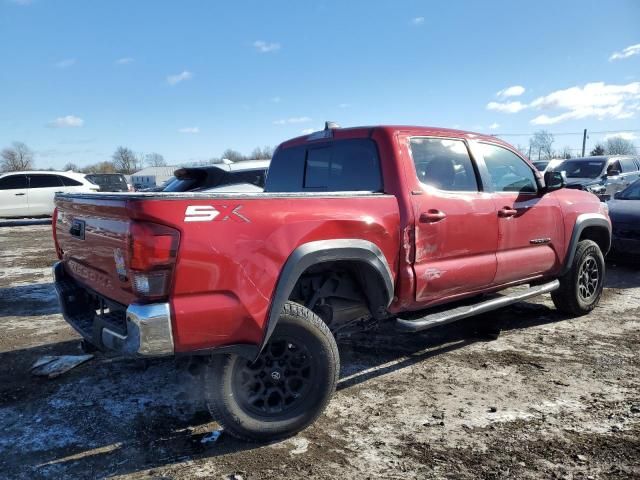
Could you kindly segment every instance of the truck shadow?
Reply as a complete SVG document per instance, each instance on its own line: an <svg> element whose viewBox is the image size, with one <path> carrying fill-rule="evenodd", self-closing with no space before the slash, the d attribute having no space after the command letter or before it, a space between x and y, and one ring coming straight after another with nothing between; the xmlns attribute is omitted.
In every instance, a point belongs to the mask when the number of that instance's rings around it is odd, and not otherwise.
<svg viewBox="0 0 640 480"><path fill-rule="evenodd" d="M0 288L0 317L10 317L14 316L31 317L43 316L56 314L60 312L59 305L55 292L54 284L51 281L46 283L37 283Z"/></svg>
<svg viewBox="0 0 640 480"><path fill-rule="evenodd" d="M218 427L211 419L202 401L202 391L196 378L183 365L171 360L135 361L118 359L99 354L94 359L57 379L45 380L31 376L28 372L31 364L42 355L79 354L78 341L69 341L0 353L0 446L5 452L0 461L0 470L16 477L28 472L38 477L74 478L99 477L128 474L191 460L206 459L242 452L252 455L269 456L280 452L265 445L245 443L223 434L216 443L201 443L206 435ZM338 390L349 389L366 381L484 340L497 328L504 330L517 329L554 322L563 319L552 310L542 305L522 303L500 312L418 334L398 334L389 321L376 331L359 334L339 344L343 368ZM492 328L477 328L484 322Z"/></svg>

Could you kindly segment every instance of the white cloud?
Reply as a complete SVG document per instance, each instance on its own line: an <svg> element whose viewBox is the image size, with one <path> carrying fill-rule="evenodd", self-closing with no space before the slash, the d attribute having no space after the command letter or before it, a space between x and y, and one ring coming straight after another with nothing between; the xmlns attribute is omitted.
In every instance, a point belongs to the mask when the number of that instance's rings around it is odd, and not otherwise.
<svg viewBox="0 0 640 480"><path fill-rule="evenodd" d="M84 121L82 118L72 115L66 115L68 116L59 117L52 121L47 124L50 128L75 128L84 126Z"/></svg>
<svg viewBox="0 0 640 480"><path fill-rule="evenodd" d="M489 102L486 107L487 109L504 113L516 113L527 108L527 105L522 103L518 101L514 101L512 102L503 102L505 103L497 102Z"/></svg>
<svg viewBox="0 0 640 480"><path fill-rule="evenodd" d="M499 128L500 126L500 124L496 122L492 123L489 127L489 129L494 130Z"/></svg>
<svg viewBox="0 0 640 480"><path fill-rule="evenodd" d="M193 76L192 72L186 71L181 72L181 73L173 75L169 75L167 78L167 83L172 86L176 85L181 82L187 80L191 79Z"/></svg>
<svg viewBox="0 0 640 480"><path fill-rule="evenodd" d="M56 68L67 68L72 66L76 64L76 59L74 58L67 58L69 59L64 59L55 63Z"/></svg>
<svg viewBox="0 0 640 480"><path fill-rule="evenodd" d="M196 134L200 133L200 131L199 127L185 127L179 129L178 132L188 134Z"/></svg>
<svg viewBox="0 0 640 480"><path fill-rule="evenodd" d="M313 133L315 130L312 128L306 128L308 129L304 129L300 132L304 135L307 135Z"/></svg>
<svg viewBox="0 0 640 480"><path fill-rule="evenodd" d="M525 93L525 89L524 87L519 85L514 85L516 86L511 86L497 92L496 95L499 97L503 98L510 97L519 96Z"/></svg>
<svg viewBox="0 0 640 480"><path fill-rule="evenodd" d="M253 43L254 48L261 53L267 53L276 51L280 49L281 45L275 42L267 42L260 40L258 40Z"/></svg>
<svg viewBox="0 0 640 480"><path fill-rule="evenodd" d="M415 26L420 26L424 24L425 22L425 17L421 16L416 17L412 18L410 23Z"/></svg>
<svg viewBox="0 0 640 480"><path fill-rule="evenodd" d="M553 115L541 114L530 121L535 125L549 125L568 120L592 117L600 119L610 118L615 119L622 119L634 116L634 102L640 99L640 82L634 82L623 85L614 85L601 82L587 83L582 87L578 86L556 91L544 96L536 98L529 106L536 109L552 109L567 110L563 113Z"/></svg>
<svg viewBox="0 0 640 480"><path fill-rule="evenodd" d="M134 62L134 59L130 57L122 57L124 58L120 58L115 61L115 64L120 65L126 65Z"/></svg>
<svg viewBox="0 0 640 480"><path fill-rule="evenodd" d="M282 119L274 121L273 124L276 125L294 124L305 123L312 121L311 117L303 116L301 117L291 117L286 119Z"/></svg>
<svg viewBox="0 0 640 480"><path fill-rule="evenodd" d="M626 132L622 131L623 132L619 132L605 135L604 140L608 140L612 138L621 138L625 140L632 141L638 138L634 133L630 132Z"/></svg>
<svg viewBox="0 0 640 480"><path fill-rule="evenodd" d="M619 52L615 52L609 57L609 61L612 61L627 58L636 55L640 55L640 42L639 44L635 44L627 47L623 49L623 50Z"/></svg>

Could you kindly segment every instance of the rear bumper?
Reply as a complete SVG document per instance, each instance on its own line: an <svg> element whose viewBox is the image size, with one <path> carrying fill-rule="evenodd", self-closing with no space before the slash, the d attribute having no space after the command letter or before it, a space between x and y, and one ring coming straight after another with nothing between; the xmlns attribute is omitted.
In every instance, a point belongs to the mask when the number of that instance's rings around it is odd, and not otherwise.
<svg viewBox="0 0 640 480"><path fill-rule="evenodd" d="M174 341L172 333L170 308L168 303L145 304L132 304L124 309L115 308L107 313L97 314L95 300L88 291L65 273L62 263L58 261L53 268L56 291L64 318L82 337L100 349L113 351L125 356L138 356L153 357L174 355Z"/></svg>

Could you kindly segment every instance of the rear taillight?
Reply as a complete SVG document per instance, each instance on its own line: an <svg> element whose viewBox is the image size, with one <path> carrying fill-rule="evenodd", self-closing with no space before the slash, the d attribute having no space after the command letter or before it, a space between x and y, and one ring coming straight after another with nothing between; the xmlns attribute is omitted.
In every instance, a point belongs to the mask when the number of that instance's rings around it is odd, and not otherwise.
<svg viewBox="0 0 640 480"><path fill-rule="evenodd" d="M179 231L166 226L147 222L135 222L130 225L129 236L129 264L131 272L133 290L138 296L148 299L155 299L166 297L169 292L179 241Z"/></svg>
<svg viewBox="0 0 640 480"><path fill-rule="evenodd" d="M52 220L52 232L54 243L55 248L58 259L62 259L62 251L59 246L57 236L57 230L56 232L58 216L58 211L57 206L54 210Z"/></svg>

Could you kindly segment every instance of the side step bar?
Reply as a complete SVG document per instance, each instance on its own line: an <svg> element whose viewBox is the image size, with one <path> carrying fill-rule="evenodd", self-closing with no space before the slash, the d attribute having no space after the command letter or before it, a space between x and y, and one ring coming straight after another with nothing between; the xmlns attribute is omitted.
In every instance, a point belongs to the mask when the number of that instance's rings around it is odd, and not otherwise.
<svg viewBox="0 0 640 480"><path fill-rule="evenodd" d="M421 318L413 320L409 320L397 318L397 327L401 330L409 332L421 331L450 323L465 318L497 309L536 296L556 290L560 285L558 279L548 283L529 288L511 295L501 295L495 298L472 305L467 305L435 313L429 314Z"/></svg>

